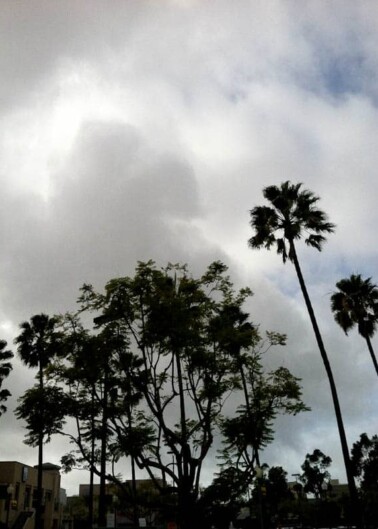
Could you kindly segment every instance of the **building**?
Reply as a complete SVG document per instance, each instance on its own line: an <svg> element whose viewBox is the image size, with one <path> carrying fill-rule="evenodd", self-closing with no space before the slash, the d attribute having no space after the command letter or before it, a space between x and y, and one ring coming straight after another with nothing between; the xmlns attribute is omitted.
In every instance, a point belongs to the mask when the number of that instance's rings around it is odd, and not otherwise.
<svg viewBox="0 0 378 529"><path fill-rule="evenodd" d="M327 491L327 497L330 499L340 499L346 496L349 496L349 488L348 484L344 484L340 483L338 479L331 479L328 486Z"/></svg>
<svg viewBox="0 0 378 529"><path fill-rule="evenodd" d="M37 487L37 476L38 472L37 467L32 467L15 461L7 462L0 462L0 521L11 528L15 525L27 529L34 529L35 502ZM62 499L64 496L60 487L60 467L46 462L43 466L43 477L42 481L43 491L43 511L42 515L43 525L43 529L59 529L60 525L62 509Z"/></svg>
<svg viewBox="0 0 378 529"><path fill-rule="evenodd" d="M121 486L111 483L106 483L106 487L105 491L108 514L108 527L115 527L122 528L139 524L139 526L152 526L156 525L160 514L157 504L157 498L161 498L159 489L154 481L150 479L136 479L135 484L138 504L136 507L125 495L123 488L126 488L131 495L133 484L131 480L125 480ZM79 484L79 498L81 498L88 504L90 489L89 484ZM100 489L100 484L93 484L93 500L95 513L98 509L98 505ZM164 482L160 479L156 479L159 486L164 487ZM135 521L135 515L138 519L138 522Z"/></svg>

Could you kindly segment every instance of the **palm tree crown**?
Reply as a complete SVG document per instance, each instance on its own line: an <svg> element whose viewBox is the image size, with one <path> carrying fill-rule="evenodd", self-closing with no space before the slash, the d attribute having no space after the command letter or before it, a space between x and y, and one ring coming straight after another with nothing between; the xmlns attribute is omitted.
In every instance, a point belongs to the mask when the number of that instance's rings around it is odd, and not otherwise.
<svg viewBox="0 0 378 529"><path fill-rule="evenodd" d="M331 309L334 314L335 321L339 324L346 334L357 324L359 333L366 341L377 374L378 376L378 364L370 338L373 336L377 328L378 316L378 289L376 285L371 282L371 278L363 279L360 274L357 275L353 274L348 278L343 279L336 283L338 291L333 293L331 297Z"/></svg>
<svg viewBox="0 0 378 529"><path fill-rule="evenodd" d="M346 334L357 324L359 333L365 338L372 337L377 328L378 316L378 289L376 285L371 282L371 278L363 279L360 274L357 275L353 274L348 278L343 279L335 283L338 291L333 293L331 297L331 308L336 321Z"/></svg>
<svg viewBox="0 0 378 529"><path fill-rule="evenodd" d="M9 350L6 350L7 342L4 340L0 340L0 417L7 410L6 406L2 403L6 401L11 394L8 389L1 389L2 384L4 380L9 374L12 369L12 365L10 361L13 357L13 353Z"/></svg>
<svg viewBox="0 0 378 529"><path fill-rule="evenodd" d="M22 361L29 367L37 367L41 370L47 366L51 358L57 352L60 342L60 336L55 329L57 322L56 318L48 316L42 313L31 317L30 322L26 321L20 324L21 333L15 338L14 342L17 346L18 353Z"/></svg>
<svg viewBox="0 0 378 529"><path fill-rule="evenodd" d="M335 225L329 222L325 213L316 207L319 198L310 191L302 188L302 183L294 184L287 181L278 186L268 186L263 191L264 196L274 207L264 206L257 206L250 211L251 217L250 223L256 234L249 239L249 245L253 248L258 249L263 248L270 249L272 245L277 244L277 254L281 254L284 262L288 259L293 260L293 242L305 236L306 244L315 248L320 251L322 246L326 239L323 233L330 233L334 231Z"/></svg>

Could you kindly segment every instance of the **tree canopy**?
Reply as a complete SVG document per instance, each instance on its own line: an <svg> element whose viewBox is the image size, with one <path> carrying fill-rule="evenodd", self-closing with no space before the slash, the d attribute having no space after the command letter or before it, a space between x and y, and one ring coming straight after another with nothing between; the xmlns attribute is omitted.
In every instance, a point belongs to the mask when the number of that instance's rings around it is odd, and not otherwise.
<svg viewBox="0 0 378 529"><path fill-rule="evenodd" d="M337 291L332 294L331 299L331 307L335 320L346 334L357 324L359 334L366 340L368 347L377 375L378 375L378 363L371 343L371 339L377 329L378 321L378 288L372 283L371 278L363 279L360 274L353 274L348 278L342 279L336 283Z"/></svg>
<svg viewBox="0 0 378 529"><path fill-rule="evenodd" d="M2 388L3 381L8 377L12 369L12 365L10 361L13 357L13 353L9 350L6 349L7 345L7 342L3 340L0 340L0 416L5 413L7 409L4 403L12 395L8 389Z"/></svg>

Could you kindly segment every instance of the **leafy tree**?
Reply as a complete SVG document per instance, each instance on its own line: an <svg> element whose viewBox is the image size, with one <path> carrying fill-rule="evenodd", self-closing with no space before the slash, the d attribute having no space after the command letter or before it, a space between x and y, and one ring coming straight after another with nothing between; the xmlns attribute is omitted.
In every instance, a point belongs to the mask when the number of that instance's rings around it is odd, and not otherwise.
<svg viewBox="0 0 378 529"><path fill-rule="evenodd" d="M246 505L248 501L246 493L245 474L242 470L232 466L224 468L217 474L212 483L201 492L201 496L199 502L203 512L203 517L205 522L204 526L209 527L214 526L219 528L224 527L225 529L229 527L231 521L235 519L242 505Z"/></svg>
<svg viewBox="0 0 378 529"><path fill-rule="evenodd" d="M315 449L312 454L307 454L304 462L301 467L303 473L300 478L304 486L304 492L314 494L317 499L321 499L324 492L324 488L327 487L330 479L330 474L328 469L332 462L332 459L324 454L321 450Z"/></svg>
<svg viewBox="0 0 378 529"><path fill-rule="evenodd" d="M7 411L7 407L3 404L12 394L6 389L1 389L4 379L8 377L12 369L12 365L10 361L13 357L13 353L9 350L6 350L7 342L3 340L0 340L0 416Z"/></svg>
<svg viewBox="0 0 378 529"><path fill-rule="evenodd" d="M280 466L274 466L269 468L266 483L266 500L270 515L270 518L275 517L280 517L281 506L294 498L289 488L287 478L287 472Z"/></svg>
<svg viewBox="0 0 378 529"><path fill-rule="evenodd" d="M346 471L350 495L357 513L358 500L349 453L339 400L332 370L307 289L299 262L296 249L296 242L305 237L305 244L320 251L326 239L324 234L333 233L335 225L329 222L325 213L317 207L318 197L308 190L302 189L302 184L292 184L289 180L278 186L268 186L262 191L271 206L257 206L251 210L251 226L255 233L249 240L250 247L256 249L276 247L277 253L282 256L283 262L291 261L294 265L315 335L320 353L325 367L330 386L336 417Z"/></svg>
<svg viewBox="0 0 378 529"><path fill-rule="evenodd" d="M53 357L61 351L61 335L57 330L57 320L42 313L33 316L29 322L23 322L20 326L21 332L14 340L21 360L29 367L34 367L38 368L37 377L37 386L27 391L20 400L20 405L15 412L18 417L26 420L29 434L25 442L34 446L38 446L38 466L36 512L36 527L40 527L42 512L42 481L43 447L44 441L50 440L50 434L55 432L52 419L55 411L57 420L57 429L60 425L62 420L61 414L62 408L60 400L53 400L57 395L54 388L46 388L44 372Z"/></svg>
<svg viewBox="0 0 378 529"><path fill-rule="evenodd" d="M370 437L364 432L358 441L353 444L352 451L352 461L354 466L355 474L360 483L361 496L364 509L364 517L365 523L375 527L378 522L378 436L374 435Z"/></svg>
<svg viewBox="0 0 378 529"><path fill-rule="evenodd" d="M266 341L262 339L255 329L253 350L247 351L240 351L234 356L237 366L237 372L240 376L241 386L244 402L237 408L236 413L232 418L227 417L222 422L222 432L225 437L225 448L223 452L223 458L227 466L234 465L239 469L243 468L245 472L245 487L251 482L255 465L260 466L259 451L274 440L274 421L279 414L295 414L308 410L301 399L302 393L299 381L287 368L281 367L265 374L262 365L262 356L273 345L285 345L286 337L278 333L268 332Z"/></svg>
<svg viewBox="0 0 378 529"><path fill-rule="evenodd" d="M46 443L50 442L51 436L61 432L64 423L65 415L65 396L61 388L53 386L45 386L41 389L37 384L27 390L19 400L19 404L16 410L16 414L19 419L24 419L27 425L28 432L25 439L25 444L35 447L39 445L40 436L43 434L43 442ZM43 400L44 406L43 414L41 414L39 408Z"/></svg>
<svg viewBox="0 0 378 529"><path fill-rule="evenodd" d="M358 442L353 443L352 452L352 461L354 466L355 474L360 482L363 490L375 489L378 493L378 436L374 435L370 438L366 433L362 433Z"/></svg>
<svg viewBox="0 0 378 529"><path fill-rule="evenodd" d="M201 497L206 496L213 504L214 502L225 504L238 502L239 503L246 499L245 480L245 476L243 471L235 467L230 466L221 470L216 476L210 486L209 486L202 492Z"/></svg>
<svg viewBox="0 0 378 529"><path fill-rule="evenodd" d="M101 328L109 323L118 324L126 335L125 346L118 354L118 368L117 395L114 401L115 412L110 416L120 452L132 455L138 467L145 468L158 487L162 487L155 474L160 472L164 480L171 479L177 492L179 515L179 521L184 529L195 524L195 509L202 464L212 445L217 418L221 415L224 400L235 386L235 376L229 354L224 349L219 336L213 332L213 322L228 304L241 306L249 292L248 288L235 293L224 265L218 261L212 264L200 279L191 278L185 266L171 265L161 270L151 261L138 265L135 276L113 279L107 284L105 294L97 294L89 284L83 287L81 302L84 309L97 311L96 324ZM125 401L128 383L143 395L143 403L133 406L131 417ZM128 355L134 351L141 364L130 369Z"/></svg>
<svg viewBox="0 0 378 529"><path fill-rule="evenodd" d="M69 437L70 441L75 445L75 449L63 456L61 462L66 473L73 468L84 468L90 470L89 508L88 513L89 525L93 524L94 512L93 477L96 473L100 478L100 489L98 507L98 517L100 525L106 525L106 495L105 484L108 477L106 467L108 461L116 461L119 451L117 447L112 445L112 433L109 423L109 417L112 408L111 393L115 383L114 378L115 368L113 355L116 349L122 345L122 337L118 331L113 329L108 325L99 333L95 335L85 329L77 316L67 313L61 320L61 324L65 354L64 359L56 362L50 370L50 377L63 385L66 394L67 414L74 419L76 426L76 431L67 431L63 434Z"/></svg>
<svg viewBox="0 0 378 529"><path fill-rule="evenodd" d="M331 299L331 307L336 321L346 334L357 324L359 334L365 339L377 374L378 376L378 363L372 346L371 339L375 332L377 327L378 317L378 288L371 282L371 278L363 279L360 274L357 275L353 274L348 278L342 279L336 283L337 291L332 294Z"/></svg>

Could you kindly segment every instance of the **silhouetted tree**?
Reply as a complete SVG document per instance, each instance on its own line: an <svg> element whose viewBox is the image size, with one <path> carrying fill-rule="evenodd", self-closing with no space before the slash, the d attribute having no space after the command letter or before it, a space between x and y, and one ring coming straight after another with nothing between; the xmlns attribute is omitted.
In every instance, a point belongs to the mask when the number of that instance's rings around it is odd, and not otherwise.
<svg viewBox="0 0 378 529"><path fill-rule="evenodd" d="M235 371L240 379L240 385L243 396L243 403L239 405L233 417L227 417L223 420L221 429L225 439L224 443L223 458L226 466L232 465L245 470L245 483L247 487L253 478L254 466L260 466L259 451L274 440L274 421L279 414L290 414L295 415L300 412L308 410L302 400L302 392L299 379L294 376L287 368L282 367L265 373L262 364L262 356L273 345L285 345L286 337L280 333L267 332L265 341L254 328L253 346L248 350L239 349L233 352L232 357ZM223 332L227 332L226 322L223 326Z"/></svg>
<svg viewBox="0 0 378 529"><path fill-rule="evenodd" d="M94 334L85 329L77 316L67 313L61 320L61 326L63 331L65 356L63 361L55 363L50 373L58 383L62 383L66 393L67 414L75 420L76 430L63 432L77 448L64 455L61 460L64 471L68 472L73 468L84 468L90 470L89 509L89 526L93 523L94 514L93 509L93 477L96 473L100 478L98 509L98 521L100 526L106 526L106 481L109 477L106 468L107 462L113 462L117 459L118 449L114 448L110 449L113 434L110 424L110 415L112 411L112 390L116 384L115 373L114 355L118 348L123 348L123 338L116 326L107 325L101 332Z"/></svg>
<svg viewBox="0 0 378 529"><path fill-rule="evenodd" d="M355 471L355 474L359 480L363 489L367 490L374 487L378 491L378 436L374 435L370 438L366 433L362 433L358 442L353 443L352 452L352 459Z"/></svg>
<svg viewBox="0 0 378 529"><path fill-rule="evenodd" d="M12 369L12 365L10 361L13 357L13 353L9 350L4 349L7 347L7 342L3 340L0 340L0 416L7 411L7 407L3 404L12 394L6 389L1 389L4 379L8 377Z"/></svg>
<svg viewBox="0 0 378 529"><path fill-rule="evenodd" d="M360 484L360 489L364 512L365 523L375 527L378 522L378 436L374 435L370 437L364 432L358 441L354 443L351 451L355 474Z"/></svg>
<svg viewBox="0 0 378 529"><path fill-rule="evenodd" d="M332 294L331 299L331 307L336 321L346 334L357 324L359 334L365 339L377 374L378 376L378 363L372 346L371 339L377 329L378 317L378 288L371 282L371 278L363 279L360 274L357 275L353 274L348 278L342 279L336 283L337 291Z"/></svg>
<svg viewBox="0 0 378 529"><path fill-rule="evenodd" d="M300 479L304 485L304 492L314 494L317 499L321 499L325 487L328 487L330 476L328 469L332 463L332 459L324 454L321 450L315 449L312 454L307 454L304 462L301 467L303 472Z"/></svg>
<svg viewBox="0 0 378 529"><path fill-rule="evenodd" d="M292 184L289 180L278 186L268 186L263 191L264 196L272 206L257 206L251 210L251 226L255 233L249 240L250 247L256 249L276 247L277 253L281 255L284 263L289 259L294 265L315 335L320 353L325 367L329 382L333 401L351 498L357 512L358 500L356 486L354 480L347 441L336 386L328 357L298 260L295 243L303 238L306 244L320 251L325 240L324 234L333 233L335 226L327 220L327 216L323 211L317 208L318 197L308 190L302 189L302 184Z"/></svg>
<svg viewBox="0 0 378 529"><path fill-rule="evenodd" d="M245 474L243 470L231 466L220 470L210 485L201 491L201 496L199 502L201 508L203 512L203 517L205 522L204 527L228 528L231 521L235 519L242 505L248 504L248 497L246 485Z"/></svg>
<svg viewBox="0 0 378 529"><path fill-rule="evenodd" d="M27 421L30 437L25 441L33 446L38 446L38 468L36 510L36 528L41 527L42 505L42 481L43 447L45 437L52 428L50 421L51 413L50 402L47 398L45 385L44 370L49 364L53 356L61 352L61 335L57 330L57 319L42 313L32 317L29 322L24 322L20 324L21 333L15 338L14 342L17 346L17 350L23 363L32 368L37 368L37 386L27 391L21 399L21 404L16 412L19 417ZM57 409L57 420L61 419L58 412L63 409L60 404Z"/></svg>
<svg viewBox="0 0 378 529"><path fill-rule="evenodd" d="M195 525L195 510L202 464L212 445L217 419L220 415L224 400L235 385L235 377L230 358L211 329L212 323L228 304L241 305L249 294L248 288L235 294L223 263L214 262L202 277L195 279L188 274L186 267L171 265L161 270L151 261L137 265L136 276L114 279L107 284L105 295L97 294L88 284L83 288L82 305L101 313L94 321L101 327L112 322L121 325L129 338L129 353L134 349L142 363L131 375L133 384L143 396L143 405L138 405L133 411L135 419L131 422L122 420L128 412L122 401L122 386L130 375L127 364L123 364L127 348L119 357L119 394L115 402L124 408L124 415L115 413L111 420L117 435L120 451L125 444L130 451L130 439L134 436L133 458L138 466L146 469L158 488L163 485L156 478L156 471L173 482L177 493L180 525L184 529ZM153 436L146 428L152 428Z"/></svg>
<svg viewBox="0 0 378 529"><path fill-rule="evenodd" d="M279 507L281 503L292 499L292 494L289 488L287 478L287 472L280 466L274 466L269 468L266 484L267 491L266 493L268 506L270 513L270 517L279 515Z"/></svg>

